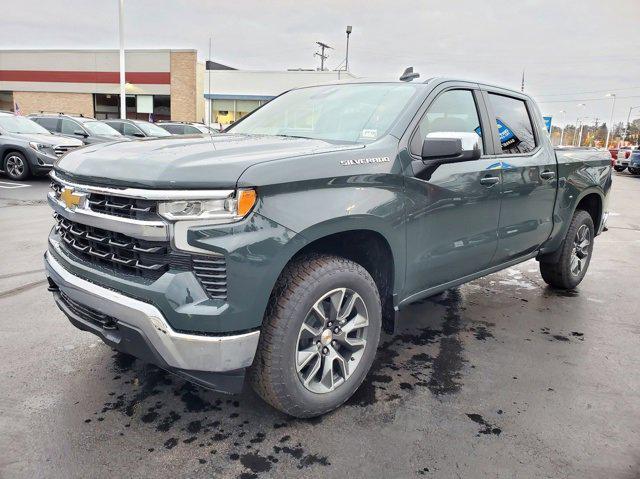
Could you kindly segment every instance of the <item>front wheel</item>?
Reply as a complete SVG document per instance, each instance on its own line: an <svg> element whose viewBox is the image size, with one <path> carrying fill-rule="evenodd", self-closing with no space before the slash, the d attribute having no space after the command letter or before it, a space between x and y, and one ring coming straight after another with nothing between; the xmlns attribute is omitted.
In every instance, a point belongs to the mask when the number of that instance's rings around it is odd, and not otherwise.
<svg viewBox="0 0 640 479"><path fill-rule="evenodd" d="M257 354L249 373L252 386L263 399L277 409L295 417L314 417L333 410L349 399L362 383L374 360L380 336L381 324L381 304L377 286L368 272L359 264L340 257L325 255L314 255L294 262L286 268L276 286L264 320Z"/></svg>
<svg viewBox="0 0 640 479"><path fill-rule="evenodd" d="M623 172L626 168L627 167L621 166L614 166L614 170L617 172Z"/></svg>
<svg viewBox="0 0 640 479"><path fill-rule="evenodd" d="M638 168L633 168L629 167L629 173L633 175L636 175L640 174L640 169Z"/></svg>
<svg viewBox="0 0 640 479"><path fill-rule="evenodd" d="M560 289L573 289L580 283L586 274L592 254L594 234L594 227L592 217L585 210L576 210L571 222L559 256L555 262L549 262L542 260L540 264L540 270L544 281L551 286Z"/></svg>
<svg viewBox="0 0 640 479"><path fill-rule="evenodd" d="M20 181L26 179L29 175L29 169L26 158L22 153L16 152L9 152L4 159L4 170L8 177L13 180Z"/></svg>

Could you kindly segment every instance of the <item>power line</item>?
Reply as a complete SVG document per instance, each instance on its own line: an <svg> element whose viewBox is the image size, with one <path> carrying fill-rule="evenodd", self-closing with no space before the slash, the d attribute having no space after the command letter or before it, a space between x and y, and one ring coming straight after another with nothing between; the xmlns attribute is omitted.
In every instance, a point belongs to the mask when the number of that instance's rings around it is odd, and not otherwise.
<svg viewBox="0 0 640 479"><path fill-rule="evenodd" d="M606 89L600 90L582 91L578 92L556 93L550 94L540 94L535 96L561 96L579 94L583 94L598 93L605 92L620 91L627 90L640 89L640 86L634 86L636 87L613 88Z"/></svg>
<svg viewBox="0 0 640 479"><path fill-rule="evenodd" d="M571 103L575 102L596 101L607 101L610 99L605 97L603 98L598 98L576 99L561 100L541 101L536 101L539 103L545 103L543 104L552 103ZM640 95L618 97L616 98L620 99L640 98Z"/></svg>

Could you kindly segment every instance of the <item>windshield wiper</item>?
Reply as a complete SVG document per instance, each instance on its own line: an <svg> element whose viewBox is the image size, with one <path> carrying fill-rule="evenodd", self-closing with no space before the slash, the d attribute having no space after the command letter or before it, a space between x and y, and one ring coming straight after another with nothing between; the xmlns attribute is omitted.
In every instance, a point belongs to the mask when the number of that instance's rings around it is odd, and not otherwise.
<svg viewBox="0 0 640 479"><path fill-rule="evenodd" d="M303 136L293 135L277 134L279 135L275 135L275 136L291 138L310 139L317 139L315 138Z"/></svg>

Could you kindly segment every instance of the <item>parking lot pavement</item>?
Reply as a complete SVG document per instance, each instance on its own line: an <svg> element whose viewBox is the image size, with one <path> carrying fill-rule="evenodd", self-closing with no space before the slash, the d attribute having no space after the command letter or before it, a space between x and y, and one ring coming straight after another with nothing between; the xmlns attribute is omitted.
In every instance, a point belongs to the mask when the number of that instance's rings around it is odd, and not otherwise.
<svg viewBox="0 0 640 479"><path fill-rule="evenodd" d="M640 475L640 332L636 286L640 280L638 257L640 241L640 178L615 174L608 231L598 238L589 273L576 292L556 292L544 286L534 260L403 309L398 335L383 338L375 366L356 396L334 413L314 420L293 420L264 405L249 389L237 396L225 396L202 389L131 358L116 354L91 335L74 329L58 311L43 282L41 257L51 222L49 208L42 202L47 181L35 180L30 187L0 192L0 241L3 246L0 287L0 477L231 477L254 478L281 477L566 477L631 478Z"/></svg>

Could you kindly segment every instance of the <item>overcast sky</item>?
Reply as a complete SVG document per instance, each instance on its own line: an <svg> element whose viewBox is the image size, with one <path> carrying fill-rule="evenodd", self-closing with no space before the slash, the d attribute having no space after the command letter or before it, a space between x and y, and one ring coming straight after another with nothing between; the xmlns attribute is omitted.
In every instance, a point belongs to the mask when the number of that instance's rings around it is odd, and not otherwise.
<svg viewBox="0 0 640 479"><path fill-rule="evenodd" d="M640 0L454 0L338 1L226 0L125 0L125 31L127 48L196 48L201 59L207 59L208 37L213 36L214 60L242 69L315 68L318 64L315 41L323 41L336 49L329 52L328 67L335 68L343 61L345 50L345 25L353 25L350 46L350 70L356 75L366 77L396 77L408 66L413 66L423 79L435 76L452 76L484 81L519 89L523 68L525 72L525 90L539 101L543 114L554 116L554 124L562 122L561 110L566 110L566 122L575 123L577 115L609 122L612 100L604 96L609 92L617 95L614 122L626 120L629 108L640 104ZM0 48L118 48L118 0L11 0L11 8L3 8ZM631 115L640 117L640 107Z"/></svg>

